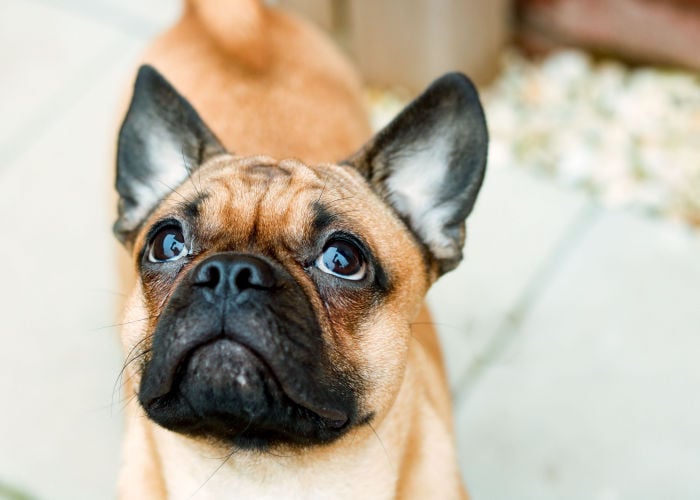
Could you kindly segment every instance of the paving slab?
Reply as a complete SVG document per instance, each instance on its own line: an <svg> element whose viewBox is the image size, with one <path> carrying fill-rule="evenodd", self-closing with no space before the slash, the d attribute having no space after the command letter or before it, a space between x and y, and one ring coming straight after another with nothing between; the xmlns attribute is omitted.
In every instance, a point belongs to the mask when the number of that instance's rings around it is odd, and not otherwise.
<svg viewBox="0 0 700 500"><path fill-rule="evenodd" d="M689 229L623 212L603 212L566 258L521 324L512 332L510 345L488 368L458 410L457 417L463 472L475 499L683 499L700 499L700 365L696 359L700 348L700 236Z"/></svg>
<svg viewBox="0 0 700 500"><path fill-rule="evenodd" d="M110 231L114 198L112 194L113 152L117 121L116 108L141 45L123 38L118 55L107 49L108 69L89 82L88 89L66 112L36 134L32 146L0 171L0 218L3 222L3 244L0 248L0 258L4 264L0 292L3 315L0 388L4 403L0 420L0 481L43 499L113 498L120 455L122 417L119 388L112 399L114 385L122 363L116 328L102 328L117 322L116 306L122 291L115 275L115 255L119 252ZM82 76L94 78L93 68Z"/></svg>
<svg viewBox="0 0 700 500"><path fill-rule="evenodd" d="M117 30L89 22L71 13L55 7L24 0L3 0L0 4L0 66L3 72L0 82L0 107L3 111L3 119L0 123L0 156L3 160L2 170L13 157L29 144L37 132L66 110L75 98L76 90L89 79L88 69L104 55L106 49L124 41L124 35Z"/></svg>
<svg viewBox="0 0 700 500"><path fill-rule="evenodd" d="M488 173L474 211L467 224L467 240L464 260L456 270L442 277L429 292L428 300L443 345L449 377L453 387L464 379L465 374L485 353L490 343L510 314L514 310L533 279L556 250L571 228L590 209L590 202L583 194L556 186L547 179L532 173L512 168L492 168Z"/></svg>

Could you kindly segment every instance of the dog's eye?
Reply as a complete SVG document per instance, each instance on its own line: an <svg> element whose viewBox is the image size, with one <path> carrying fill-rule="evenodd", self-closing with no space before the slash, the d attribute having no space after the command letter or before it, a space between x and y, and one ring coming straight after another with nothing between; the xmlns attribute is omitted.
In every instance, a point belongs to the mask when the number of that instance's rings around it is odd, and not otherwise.
<svg viewBox="0 0 700 500"><path fill-rule="evenodd" d="M149 254L149 261L154 263L172 261L177 260L186 255L188 250L185 244L185 239L181 228L176 226L166 226L157 232L152 241L151 248Z"/></svg>
<svg viewBox="0 0 700 500"><path fill-rule="evenodd" d="M319 256L316 261L316 265L321 271L344 279L353 280L360 280L366 275L366 266L360 250L353 243L339 239L335 239L328 242Z"/></svg>

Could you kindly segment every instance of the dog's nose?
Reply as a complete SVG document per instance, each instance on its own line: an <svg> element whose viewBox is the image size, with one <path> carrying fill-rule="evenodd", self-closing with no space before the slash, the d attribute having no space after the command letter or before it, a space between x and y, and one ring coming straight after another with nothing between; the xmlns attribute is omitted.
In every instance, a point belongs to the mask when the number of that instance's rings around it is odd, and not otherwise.
<svg viewBox="0 0 700 500"><path fill-rule="evenodd" d="M275 284L275 278L273 270L267 262L253 255L230 252L216 254L209 257L198 265L193 274L193 284L213 290L217 295L229 291L236 294L248 289L257 289L264 290L273 288Z"/></svg>

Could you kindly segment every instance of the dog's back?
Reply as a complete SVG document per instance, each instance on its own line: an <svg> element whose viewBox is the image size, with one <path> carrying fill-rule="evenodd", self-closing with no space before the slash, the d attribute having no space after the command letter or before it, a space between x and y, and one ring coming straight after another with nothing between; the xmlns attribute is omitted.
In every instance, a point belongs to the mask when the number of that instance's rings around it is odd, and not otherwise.
<svg viewBox="0 0 700 500"><path fill-rule="evenodd" d="M295 157L307 162L340 161L368 138L370 132L358 78L352 68L333 45L312 26L293 16L265 6L256 0L187 0L181 20L156 40L145 55L145 61L157 67L194 106L228 149L240 155L253 155L262 152L277 158Z"/></svg>

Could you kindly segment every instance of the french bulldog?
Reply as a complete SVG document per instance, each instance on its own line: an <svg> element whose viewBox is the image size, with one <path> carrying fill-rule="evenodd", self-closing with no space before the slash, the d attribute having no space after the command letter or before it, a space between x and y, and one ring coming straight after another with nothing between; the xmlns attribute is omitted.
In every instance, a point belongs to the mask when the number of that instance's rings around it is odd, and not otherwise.
<svg viewBox="0 0 700 500"><path fill-rule="evenodd" d="M118 135L116 188L120 199L114 233L132 256L135 284L127 302L121 338L126 354L127 427L119 496L126 499L183 498L466 499L457 464L448 387L435 334L423 302L430 285L461 262L466 219L472 210L485 173L488 140L485 119L476 90L468 78L456 72L441 77L362 147L358 136L367 130L354 75L326 40L300 20L255 2L188 2L182 22L156 43L145 64L138 71L131 102ZM232 4L256 20L255 43L225 46L211 33ZM327 75L295 51L300 48L329 60ZM311 78L325 78L310 90L303 85ZM220 17L206 11L213 3L221 6ZM233 49L264 51L239 57ZM247 100L256 92L258 108ZM357 152L346 154L356 139Z"/></svg>

